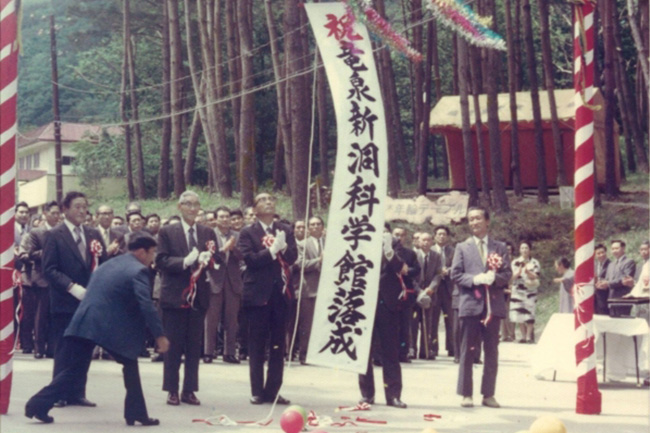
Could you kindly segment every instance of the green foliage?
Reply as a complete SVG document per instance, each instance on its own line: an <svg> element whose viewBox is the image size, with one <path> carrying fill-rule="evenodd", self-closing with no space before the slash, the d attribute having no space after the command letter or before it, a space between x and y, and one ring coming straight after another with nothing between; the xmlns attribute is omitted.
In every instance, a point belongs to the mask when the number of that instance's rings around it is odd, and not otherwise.
<svg viewBox="0 0 650 433"><path fill-rule="evenodd" d="M99 141L85 140L76 143L73 147L76 153L76 158L73 165L75 174L79 177L81 185L91 191L94 196L102 196L98 188L102 178L111 177L123 177L124 173L123 165L124 157L123 137L112 137L103 129Z"/></svg>

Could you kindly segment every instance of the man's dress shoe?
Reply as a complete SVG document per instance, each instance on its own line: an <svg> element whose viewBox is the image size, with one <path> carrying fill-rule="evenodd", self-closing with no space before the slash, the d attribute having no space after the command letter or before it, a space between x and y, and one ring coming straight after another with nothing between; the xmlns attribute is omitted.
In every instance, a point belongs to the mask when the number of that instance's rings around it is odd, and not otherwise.
<svg viewBox="0 0 650 433"><path fill-rule="evenodd" d="M461 407L469 408L474 406L473 405L472 397L468 396L464 396L461 402Z"/></svg>
<svg viewBox="0 0 650 433"><path fill-rule="evenodd" d="M155 426L160 424L159 420L154 418L150 418L146 418L126 419L126 424L130 426L133 426L135 422L139 423L143 426Z"/></svg>
<svg viewBox="0 0 650 433"><path fill-rule="evenodd" d="M286 399L280 395L278 395L276 404L283 405L288 405L290 404L290 400ZM270 398L265 401L267 402L274 403L272 402L276 399L274 398Z"/></svg>
<svg viewBox="0 0 650 433"><path fill-rule="evenodd" d="M240 364L240 361L233 355L224 355L223 357L223 361L227 363L236 364Z"/></svg>
<svg viewBox="0 0 650 433"><path fill-rule="evenodd" d="M38 353L38 352L34 354L34 358L37 359L41 359L45 357L46 356L42 353Z"/></svg>
<svg viewBox="0 0 650 433"><path fill-rule="evenodd" d="M67 405L67 401L63 399L61 399L54 403L53 406L57 408L62 408L66 406Z"/></svg>
<svg viewBox="0 0 650 433"><path fill-rule="evenodd" d="M483 398L482 405L487 407L494 408L500 408L500 406L499 404L493 396L489 397Z"/></svg>
<svg viewBox="0 0 650 433"><path fill-rule="evenodd" d="M398 398L392 398L387 401L387 405L390 406L398 408L407 408L407 405L404 403Z"/></svg>
<svg viewBox="0 0 650 433"><path fill-rule="evenodd" d="M38 413L35 409L28 407L30 406L26 406L25 409L25 416L31 419L31 418L35 418L40 421L44 423L52 423L54 422L54 418L48 415L46 411L45 413L42 412Z"/></svg>
<svg viewBox="0 0 650 433"><path fill-rule="evenodd" d="M264 399L263 401L262 397L256 396L252 396L250 399L250 403L256 405L260 405L264 403Z"/></svg>
<svg viewBox="0 0 650 433"><path fill-rule="evenodd" d="M213 357L211 356L204 356L203 358L203 362L207 364L212 363L213 359Z"/></svg>
<svg viewBox="0 0 650 433"><path fill-rule="evenodd" d="M194 393L195 392L182 392L180 398L181 402L186 403L192 405L200 405L200 401L199 400Z"/></svg>
<svg viewBox="0 0 650 433"><path fill-rule="evenodd" d="M92 402L86 398L84 397L75 400L71 400L67 401L67 405L70 406L74 406L93 407L97 407L96 403Z"/></svg>
<svg viewBox="0 0 650 433"><path fill-rule="evenodd" d="M176 406L180 405L180 402L179 397L177 392L169 392L167 400L167 404Z"/></svg>
<svg viewBox="0 0 650 433"><path fill-rule="evenodd" d="M374 397L362 397L359 402L360 403L364 403L372 405L375 402Z"/></svg>

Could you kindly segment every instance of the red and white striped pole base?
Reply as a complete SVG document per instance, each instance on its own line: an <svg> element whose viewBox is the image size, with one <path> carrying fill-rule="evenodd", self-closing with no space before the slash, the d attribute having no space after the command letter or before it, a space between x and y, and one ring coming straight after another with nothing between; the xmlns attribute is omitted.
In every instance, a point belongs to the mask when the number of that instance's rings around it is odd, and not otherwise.
<svg viewBox="0 0 650 433"><path fill-rule="evenodd" d="M574 58L575 116L575 169L574 178L575 200L575 305L576 363L578 371L576 413L585 414L599 414L601 410L601 395L598 389L595 354L593 317L594 309L594 178L595 174L594 151L593 79L594 75L593 61L594 31L593 21L594 4L593 0L574 1Z"/></svg>

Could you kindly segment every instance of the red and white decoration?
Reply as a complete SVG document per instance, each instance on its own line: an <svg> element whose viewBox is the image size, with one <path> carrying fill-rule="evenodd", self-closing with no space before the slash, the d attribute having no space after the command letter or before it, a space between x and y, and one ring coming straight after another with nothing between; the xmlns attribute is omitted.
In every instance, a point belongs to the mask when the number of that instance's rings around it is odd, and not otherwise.
<svg viewBox="0 0 650 433"><path fill-rule="evenodd" d="M594 52L594 4L593 0L584 0L574 5L574 50L575 124L575 171L574 178L575 200L575 283L582 290L576 290L574 296L576 306L574 310L575 318L576 364L578 370L576 412L582 414L599 414L601 410L601 395L598 389L594 345L595 340L593 320L594 304L594 126L593 104Z"/></svg>
<svg viewBox="0 0 650 433"><path fill-rule="evenodd" d="M12 280L14 253L13 245L14 239L14 220L16 164L16 131L17 127L16 116L18 44L17 43L17 13L15 0L0 0L0 415L8 412L12 378L13 320L14 313Z"/></svg>

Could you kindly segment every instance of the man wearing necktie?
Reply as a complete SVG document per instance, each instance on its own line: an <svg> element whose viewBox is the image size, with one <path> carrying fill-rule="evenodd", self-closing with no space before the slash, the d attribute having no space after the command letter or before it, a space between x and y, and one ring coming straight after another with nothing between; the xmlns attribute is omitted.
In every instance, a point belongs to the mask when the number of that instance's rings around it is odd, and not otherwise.
<svg viewBox="0 0 650 433"><path fill-rule="evenodd" d="M423 232L420 237L420 244L422 248L420 287L432 300L429 308L421 310L421 320L422 328L419 352L419 358L424 359L435 360L438 353L438 324L440 316L440 302L439 289L442 272L442 262L439 253L432 249L433 239L430 233Z"/></svg>
<svg viewBox="0 0 650 433"><path fill-rule="evenodd" d="M309 237L297 243L299 256L296 262L298 269L297 273L299 277L302 271L303 276L302 291L300 299L299 336L299 360L301 364L305 364L308 345L310 337L315 305L317 294L323 256L323 234L324 224L322 218L315 216L308 220Z"/></svg>
<svg viewBox="0 0 650 433"><path fill-rule="evenodd" d="M498 364L498 351L500 320L507 314L503 290L507 287L512 274L508 252L505 244L488 237L489 213L485 208L470 207L467 216L472 236L456 246L451 269L451 280L459 286L460 292L459 308L461 340L459 373L457 393L463 397L461 407L473 407L472 396L473 392L472 369L482 337L484 352L484 366L481 386L482 402L484 406L495 408L500 407L494 396ZM501 266L496 270L488 269L487 259L492 253L501 257Z"/></svg>
<svg viewBox="0 0 650 433"><path fill-rule="evenodd" d="M596 281L595 302L595 308L594 313L606 315L609 314L609 309L607 304L607 300L609 296L609 291L608 287L598 284L602 281L606 279L606 274L611 260L607 256L607 247L601 243L595 246L595 277Z"/></svg>
<svg viewBox="0 0 650 433"><path fill-rule="evenodd" d="M597 290L609 289L608 299L622 297L631 291L631 287L625 285L624 281L626 277L634 277L636 268L635 262L626 256L625 251L626 245L624 241L616 239L612 241L610 245L613 258L606 270L605 279L599 281L596 285ZM629 314L631 307L627 306L620 307L609 307L610 314L621 315Z"/></svg>
<svg viewBox="0 0 650 433"><path fill-rule="evenodd" d="M181 214L181 223L168 225L161 228L158 237L158 252L155 260L156 266L161 275L161 286L160 301L164 331L170 342L170 347L164 358L164 369L163 390L168 392L167 404L177 406L182 402L192 405L199 405L200 401L195 394L199 387L198 374L205 314L210 302L210 289L206 279L206 271L200 272L193 288L191 275L200 266L214 266L221 265L219 255L212 256L207 247L211 241L216 248L217 240L214 231L207 226L196 224L196 218L200 208L199 196L194 191L185 191L180 195L177 207ZM179 371L183 354L185 357L183 387L179 399ZM194 298L189 297L189 293L196 293Z"/></svg>
<svg viewBox="0 0 650 433"><path fill-rule="evenodd" d="M244 286L242 300L243 310L249 321L249 365L252 396L250 400L251 404L260 404L277 400L277 404L289 404L289 401L278 394L282 384L285 347L285 324L288 312L288 301L292 294L290 276L290 267L297 259L297 249L293 232L289 226L274 220L276 198L267 193L260 193L254 199L254 209L257 220L252 224L243 228L240 233L238 247L242 254L246 267L243 276ZM268 371L264 380L264 353L268 342L269 348Z"/></svg>
<svg viewBox="0 0 650 433"><path fill-rule="evenodd" d="M71 191L64 197L62 208L65 218L64 223L53 228L45 233L42 261L43 269L50 288L51 327L52 341L54 348L54 376L59 373L68 360L62 359L59 351L64 332L80 302L84 298L93 268L94 253L98 255L98 265L106 260L106 249L100 233L94 228L84 225L88 210L87 197L82 192ZM71 389L68 397L57 404L57 406L71 405L96 406L85 397L86 375L76 383L75 389ZM90 244L101 246L101 252L91 253Z"/></svg>

